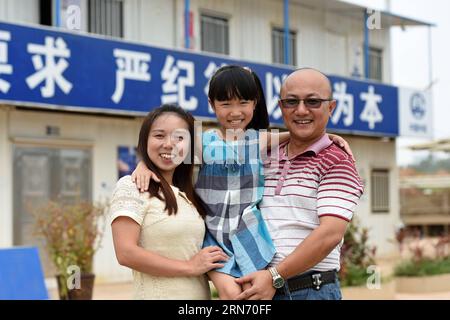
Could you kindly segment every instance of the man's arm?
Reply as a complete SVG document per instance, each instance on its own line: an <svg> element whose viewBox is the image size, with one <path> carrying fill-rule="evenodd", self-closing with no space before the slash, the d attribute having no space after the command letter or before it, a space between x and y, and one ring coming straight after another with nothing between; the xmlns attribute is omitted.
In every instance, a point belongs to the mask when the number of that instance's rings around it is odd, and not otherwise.
<svg viewBox="0 0 450 320"><path fill-rule="evenodd" d="M296 248L292 253L288 256L276 267L281 276L286 279L310 269L320 262L337 246L344 236L348 222L352 217L359 199L363 191L363 186L360 179L353 161L347 158L343 158L339 162L335 163L332 167L322 178L318 186L317 211L320 223L319 226L310 233ZM252 288L246 290L238 297L239 299L268 297L262 290L267 290L273 295L275 291L272 287L269 271L264 270L256 272L245 277L238 279L238 283L248 282L252 282Z"/></svg>
<svg viewBox="0 0 450 320"><path fill-rule="evenodd" d="M286 279L304 272L315 266L325 258L340 242L343 238L348 224L347 220L332 216L324 216L320 218L320 225L301 243L297 246L295 250L280 263L276 268L281 276ZM236 280L240 284L248 282L252 282L252 287L242 292L236 299L248 299L252 300L263 299L271 299L275 292L272 285L272 278L268 270L258 271Z"/></svg>
<svg viewBox="0 0 450 320"><path fill-rule="evenodd" d="M304 272L313 267L326 258L330 253L340 242L343 238L349 221L337 217L329 216L324 216L320 218L320 224L302 243L298 245L296 249L279 264L276 268L281 276L286 279Z"/></svg>

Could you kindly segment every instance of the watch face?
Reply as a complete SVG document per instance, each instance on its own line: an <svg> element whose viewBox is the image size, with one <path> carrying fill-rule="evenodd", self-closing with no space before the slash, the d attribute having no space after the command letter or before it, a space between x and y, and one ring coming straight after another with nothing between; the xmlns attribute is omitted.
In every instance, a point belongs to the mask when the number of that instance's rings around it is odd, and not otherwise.
<svg viewBox="0 0 450 320"><path fill-rule="evenodd" d="M273 286L278 289L282 287L283 287L285 282L283 278L279 277L278 277L273 280Z"/></svg>

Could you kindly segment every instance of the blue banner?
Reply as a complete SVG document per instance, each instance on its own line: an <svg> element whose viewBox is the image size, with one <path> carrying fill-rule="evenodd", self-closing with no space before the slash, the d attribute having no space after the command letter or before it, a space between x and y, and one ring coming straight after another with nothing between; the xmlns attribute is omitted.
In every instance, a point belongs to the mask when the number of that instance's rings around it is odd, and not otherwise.
<svg viewBox="0 0 450 320"><path fill-rule="evenodd" d="M333 86L333 97L336 101L336 107L328 123L328 127L340 132L345 132L363 134L370 134L384 136L398 136L399 132L399 124L398 90L396 87L369 82L333 76L329 76Z"/></svg>
<svg viewBox="0 0 450 320"><path fill-rule="evenodd" d="M281 113L277 104L279 92L283 79L293 70L289 68L228 59L215 55L198 54L179 50L161 48L116 40L112 40L41 27L33 27L4 23L0 23L0 99L9 103L36 106L42 105L65 109L81 109L89 111L129 114L145 114L151 109L164 103L177 103L197 117L214 119L215 116L207 101L208 80L217 68L226 64L236 64L247 66L256 72L263 82L271 123L282 124ZM334 92L338 105L328 126L336 131L381 136L398 136L398 97L397 88L380 84L339 77L331 76Z"/></svg>

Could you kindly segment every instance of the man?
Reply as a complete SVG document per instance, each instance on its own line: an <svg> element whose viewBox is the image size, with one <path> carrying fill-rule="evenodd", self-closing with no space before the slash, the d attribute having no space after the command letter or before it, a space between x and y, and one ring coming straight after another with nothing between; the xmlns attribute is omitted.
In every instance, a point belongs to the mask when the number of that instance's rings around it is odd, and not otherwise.
<svg viewBox="0 0 450 320"><path fill-rule="evenodd" d="M240 284L251 283L251 287L241 293L237 299L342 299L336 272L340 269L340 248L347 225L351 219L358 200L362 194L363 188L353 161L348 154L331 142L325 132L326 124L337 102L332 99L331 81L319 71L307 68L295 71L287 77L281 89L279 104L283 115L284 122L290 133L290 141L279 146L276 173L265 177L265 192L260 207L262 214L275 245L277 252L268 269L255 272L235 281Z"/></svg>

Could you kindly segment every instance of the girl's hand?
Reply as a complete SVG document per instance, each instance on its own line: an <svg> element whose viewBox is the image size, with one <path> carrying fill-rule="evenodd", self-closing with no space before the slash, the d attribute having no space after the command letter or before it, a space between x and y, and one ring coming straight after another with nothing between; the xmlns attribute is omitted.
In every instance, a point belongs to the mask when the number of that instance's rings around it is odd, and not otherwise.
<svg viewBox="0 0 450 320"><path fill-rule="evenodd" d="M160 181L156 174L149 170L146 166L142 161L140 161L131 176L132 180L136 185L140 191L140 192L144 192L148 190L150 181L152 179L157 182L159 183Z"/></svg>
<svg viewBox="0 0 450 320"><path fill-rule="evenodd" d="M356 160L348 143L346 140L339 136L334 134L328 134L328 135L330 139L331 140L345 151L352 159L355 163Z"/></svg>
<svg viewBox="0 0 450 320"><path fill-rule="evenodd" d="M227 261L228 257L219 246L210 246L202 249L188 261L191 276L198 276L203 274L213 269L220 268L224 266L224 264L218 262L223 261Z"/></svg>

